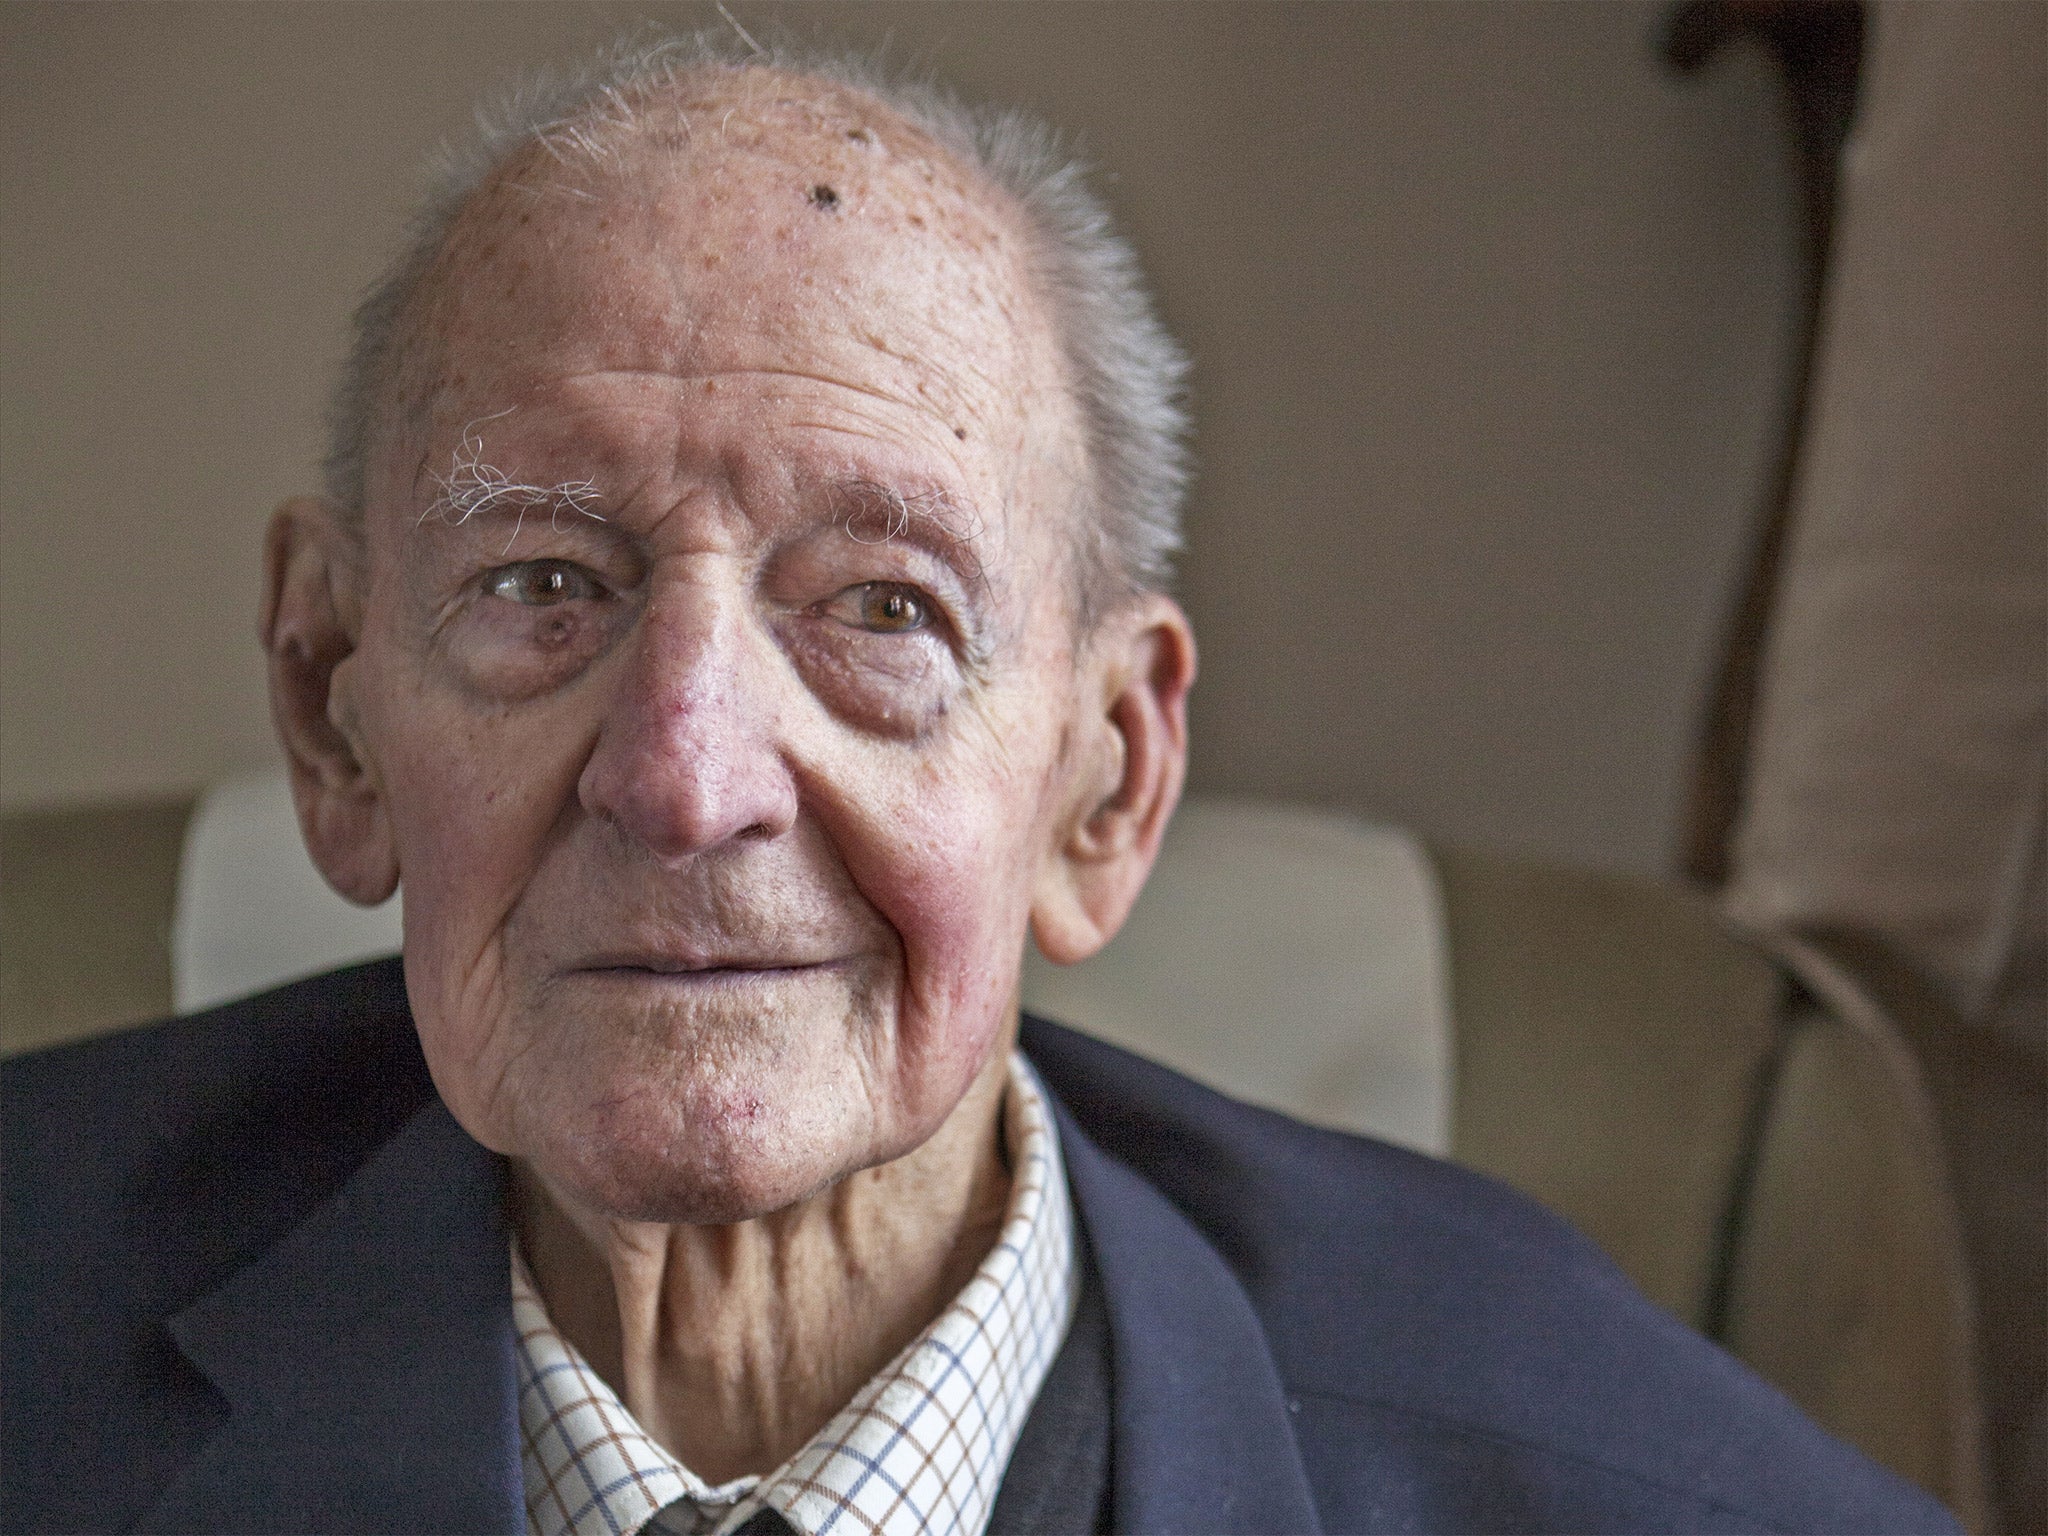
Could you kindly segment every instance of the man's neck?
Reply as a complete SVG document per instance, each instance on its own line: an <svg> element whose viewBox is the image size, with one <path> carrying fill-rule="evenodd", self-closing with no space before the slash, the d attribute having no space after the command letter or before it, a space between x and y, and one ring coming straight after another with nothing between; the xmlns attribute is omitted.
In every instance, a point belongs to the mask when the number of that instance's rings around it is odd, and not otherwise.
<svg viewBox="0 0 2048 1536"><path fill-rule="evenodd" d="M644 1430L694 1473L713 1484L774 1469L801 1447L958 1294L997 1239L1011 1192L1001 1130L1008 1054L1000 1051L937 1133L904 1158L849 1176L805 1202L754 1220L716 1227L624 1222L578 1207L522 1163L515 1163L513 1213L524 1255L554 1325L610 1385Z"/></svg>

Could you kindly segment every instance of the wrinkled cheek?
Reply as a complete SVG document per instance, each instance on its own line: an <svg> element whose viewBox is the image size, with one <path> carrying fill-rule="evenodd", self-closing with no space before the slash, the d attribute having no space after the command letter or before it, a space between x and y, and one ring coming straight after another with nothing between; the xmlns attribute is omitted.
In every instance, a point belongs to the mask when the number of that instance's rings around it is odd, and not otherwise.
<svg viewBox="0 0 2048 1536"><path fill-rule="evenodd" d="M892 887L885 913L902 937L906 990L898 1044L910 1072L927 1082L964 1090L996 1040L1007 1031L1019 973L1032 872L1027 843L1017 840L1018 827L981 800L957 806L930 799L905 806L899 820L899 867L913 874Z"/></svg>
<svg viewBox="0 0 2048 1536"><path fill-rule="evenodd" d="M407 727L386 736L397 745L382 761L398 850L404 902L404 956L409 997L435 1083L460 1123L483 1143L505 1151L519 1108L508 1092L508 1072L519 1054L520 978L510 972L503 936L506 922L546 845L558 803L543 764L473 721L436 719L416 695Z"/></svg>

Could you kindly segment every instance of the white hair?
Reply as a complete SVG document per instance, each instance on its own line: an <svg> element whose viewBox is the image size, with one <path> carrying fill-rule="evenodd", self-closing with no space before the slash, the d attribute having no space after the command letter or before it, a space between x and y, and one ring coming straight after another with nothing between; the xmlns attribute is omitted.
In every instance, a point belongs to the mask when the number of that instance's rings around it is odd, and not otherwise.
<svg viewBox="0 0 2048 1536"><path fill-rule="evenodd" d="M573 70L537 75L493 109L479 109L473 135L441 151L398 256L366 293L354 314L352 340L330 408L325 480L329 496L352 516L363 510L370 439L397 379L411 337L409 312L468 198L526 145L593 153L598 140L632 125L641 102L691 76L765 68L837 84L874 98L1009 195L1021 211L1084 426L1091 504L1076 521L1085 546L1076 551L1085 589L1163 590L1171 580L1190 465L1186 447L1185 355L1158 320L1133 251L1052 129L1021 112L970 107L932 83L895 78L858 56L759 46L735 25L737 40L707 34L616 42Z"/></svg>

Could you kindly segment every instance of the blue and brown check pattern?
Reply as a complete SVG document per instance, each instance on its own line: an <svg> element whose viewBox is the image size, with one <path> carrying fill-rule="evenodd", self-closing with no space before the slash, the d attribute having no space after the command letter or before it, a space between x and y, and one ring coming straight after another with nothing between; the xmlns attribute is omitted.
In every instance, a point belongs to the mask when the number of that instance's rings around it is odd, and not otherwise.
<svg viewBox="0 0 2048 1536"><path fill-rule="evenodd" d="M1014 1187L1001 1235L968 1284L941 1315L787 1463L766 1476L708 1486L650 1438L580 1354L554 1329L515 1245L512 1266L513 1309L518 1338L523 1465L529 1536L728 1536L766 1507L804 1536L982 1536L1028 1412L1071 1322L1078 1290L1072 1211L1055 1130L1042 1088L1022 1056L1013 1056L1003 1121Z"/></svg>

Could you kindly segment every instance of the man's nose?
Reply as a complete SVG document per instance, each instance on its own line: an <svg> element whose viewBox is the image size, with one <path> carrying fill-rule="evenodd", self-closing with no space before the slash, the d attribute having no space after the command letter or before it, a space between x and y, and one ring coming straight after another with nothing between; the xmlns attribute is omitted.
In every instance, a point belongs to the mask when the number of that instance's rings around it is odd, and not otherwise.
<svg viewBox="0 0 2048 1536"><path fill-rule="evenodd" d="M771 838L789 829L796 815L796 788L778 741L775 668L736 605L698 592L653 601L627 642L632 648L615 677L602 728L577 786L582 805L658 856L670 860L703 853L734 841Z"/></svg>

